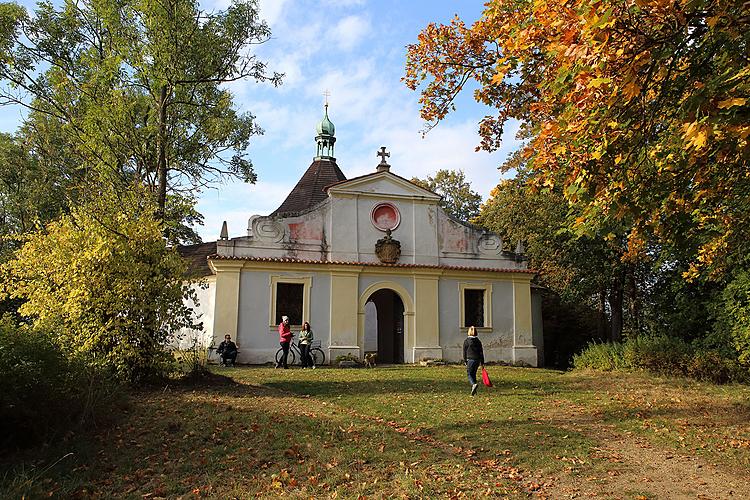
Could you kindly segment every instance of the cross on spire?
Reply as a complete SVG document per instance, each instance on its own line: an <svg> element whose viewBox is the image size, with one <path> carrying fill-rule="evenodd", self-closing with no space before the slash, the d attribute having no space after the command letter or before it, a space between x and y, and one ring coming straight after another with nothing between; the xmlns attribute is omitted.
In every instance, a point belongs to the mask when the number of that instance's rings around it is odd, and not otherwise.
<svg viewBox="0 0 750 500"><path fill-rule="evenodd" d="M390 153L386 152L386 148L384 145L377 154L376 152L376 156L380 156L381 160L380 165L387 165L386 157L390 157Z"/></svg>
<svg viewBox="0 0 750 500"><path fill-rule="evenodd" d="M376 170L378 172L388 172L390 169L390 165L386 162L386 157L390 157L390 153L386 152L386 147L384 146L380 148L380 151L375 155L381 157L381 162L377 165Z"/></svg>
<svg viewBox="0 0 750 500"><path fill-rule="evenodd" d="M323 93L324 98L325 100L324 104L327 109L328 106L328 98L330 97L331 93L326 89Z"/></svg>

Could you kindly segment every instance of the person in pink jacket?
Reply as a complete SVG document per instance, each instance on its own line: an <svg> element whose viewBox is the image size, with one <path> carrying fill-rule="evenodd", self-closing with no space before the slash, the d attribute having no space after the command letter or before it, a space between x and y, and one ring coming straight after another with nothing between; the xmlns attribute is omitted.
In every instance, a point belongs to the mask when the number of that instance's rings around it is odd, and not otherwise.
<svg viewBox="0 0 750 500"><path fill-rule="evenodd" d="M288 368L287 361L288 354L292 337L291 329L289 325L289 320L288 316L282 316L282 321L279 325L278 329L279 335L279 340L282 350L282 356L275 368L279 368L283 366L284 370Z"/></svg>

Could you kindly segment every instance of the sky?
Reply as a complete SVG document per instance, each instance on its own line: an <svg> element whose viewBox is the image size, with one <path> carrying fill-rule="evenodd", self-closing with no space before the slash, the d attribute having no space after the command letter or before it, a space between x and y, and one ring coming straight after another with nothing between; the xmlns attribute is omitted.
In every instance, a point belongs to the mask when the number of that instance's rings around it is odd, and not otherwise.
<svg viewBox="0 0 750 500"><path fill-rule="evenodd" d="M469 24L480 16L484 0L260 0L260 15L268 22L273 34L271 40L256 48L257 57L268 62L269 70L285 73L283 83L279 88L249 80L230 84L238 110L252 112L265 133L252 141L248 151L258 177L256 185L230 180L201 193L197 208L204 215L205 224L197 229L204 241L217 240L223 221L227 220L230 237L245 236L248 219L254 214L267 215L278 207L311 163L315 152L315 128L323 116L324 90L329 92L329 117L336 127L335 155L339 166L348 178L372 172L379 161L376 152L384 145L390 153L391 171L405 178L430 176L440 169L462 169L473 188L485 199L501 177L497 168L518 145L515 139L516 124L507 125L502 148L495 153L477 152L479 120L491 111L479 104L467 93L457 101L457 110L423 137L424 122L419 117L418 92L411 91L401 82L404 72L406 45L416 42L418 33L431 22L448 23L456 14ZM23 110L12 107L0 108L0 131L13 132L23 119ZM230 0L202 0L201 5L208 10L220 10L229 5ZM15 0L28 8L33 8L33 0Z"/></svg>

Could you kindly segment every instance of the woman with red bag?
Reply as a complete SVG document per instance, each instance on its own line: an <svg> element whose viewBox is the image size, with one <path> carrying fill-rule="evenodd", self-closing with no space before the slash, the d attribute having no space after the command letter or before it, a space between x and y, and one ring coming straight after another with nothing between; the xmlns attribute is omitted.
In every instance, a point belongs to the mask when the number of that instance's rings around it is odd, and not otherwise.
<svg viewBox="0 0 750 500"><path fill-rule="evenodd" d="M466 364L468 378L471 386L471 395L474 396L476 394L478 386L476 375L479 367L484 367L484 357L482 343L477 337L476 328L471 325L468 330L468 335L463 344L463 359Z"/></svg>

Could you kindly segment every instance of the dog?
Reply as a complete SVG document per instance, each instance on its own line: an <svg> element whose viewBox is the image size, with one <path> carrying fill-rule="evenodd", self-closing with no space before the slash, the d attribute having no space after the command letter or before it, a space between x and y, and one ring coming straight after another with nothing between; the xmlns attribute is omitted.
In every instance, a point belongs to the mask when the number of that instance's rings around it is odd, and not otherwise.
<svg viewBox="0 0 750 500"><path fill-rule="evenodd" d="M365 367L368 368L372 368L376 367L377 353L378 352L367 352L369 353L365 353L364 359Z"/></svg>

